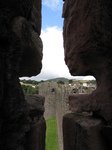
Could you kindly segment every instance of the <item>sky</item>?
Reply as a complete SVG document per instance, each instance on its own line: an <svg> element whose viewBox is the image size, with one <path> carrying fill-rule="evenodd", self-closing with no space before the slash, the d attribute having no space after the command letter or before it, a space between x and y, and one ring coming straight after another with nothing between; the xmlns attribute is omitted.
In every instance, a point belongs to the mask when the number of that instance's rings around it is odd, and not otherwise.
<svg viewBox="0 0 112 150"><path fill-rule="evenodd" d="M71 76L67 67L65 64L64 60L64 56L63 39L62 33L63 27L63 21L62 14L63 4L63 0L42 0L42 23L41 38L43 42L43 57L42 64L43 66L40 74L34 77L31 77L30 79L39 81L42 80L46 80L54 78L62 77L70 79L76 79L80 80L82 79L86 80L91 79L89 80L94 79L93 77L89 76L84 77L80 77L76 76L76 77ZM30 78L26 78L24 79L28 79Z"/></svg>

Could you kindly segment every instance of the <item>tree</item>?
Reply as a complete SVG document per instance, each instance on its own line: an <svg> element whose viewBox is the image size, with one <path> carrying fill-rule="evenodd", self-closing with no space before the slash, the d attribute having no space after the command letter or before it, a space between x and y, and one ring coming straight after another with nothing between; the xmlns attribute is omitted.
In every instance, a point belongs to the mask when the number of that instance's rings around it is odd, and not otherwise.
<svg viewBox="0 0 112 150"><path fill-rule="evenodd" d="M79 80L79 83L82 84L83 84L82 80Z"/></svg>
<svg viewBox="0 0 112 150"><path fill-rule="evenodd" d="M35 86L35 88L31 86L25 85L21 85L21 86L23 90L24 94L38 94L38 86Z"/></svg>
<svg viewBox="0 0 112 150"><path fill-rule="evenodd" d="M57 83L60 84L64 84L64 81L59 80Z"/></svg>
<svg viewBox="0 0 112 150"><path fill-rule="evenodd" d="M73 80L69 80L69 84L72 84L73 82Z"/></svg>

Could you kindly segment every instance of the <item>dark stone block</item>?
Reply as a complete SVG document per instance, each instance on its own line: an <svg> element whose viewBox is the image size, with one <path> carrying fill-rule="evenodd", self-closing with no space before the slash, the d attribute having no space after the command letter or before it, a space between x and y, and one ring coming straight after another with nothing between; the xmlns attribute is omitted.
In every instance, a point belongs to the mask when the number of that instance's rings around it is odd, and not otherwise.
<svg viewBox="0 0 112 150"><path fill-rule="evenodd" d="M42 65L41 60L42 62L42 43L40 38L41 24L41 0L35 1L37 0L1 0L0 3L0 150L25 150L26 138L26 133L28 133L32 127L31 126L34 120L31 119L31 116L35 118L35 125L37 122L37 128L41 128L43 125L43 139L44 141L45 123L43 118L43 120L43 124L38 122L38 121L42 122L39 120L43 115L44 110L43 108L43 103L40 107L41 104L37 103L38 106L38 111L34 108L34 100L32 103L28 101L29 103L26 101L22 90L19 81L19 76L29 76L36 75L41 72ZM39 150L43 150L44 144ZM40 109L41 107L43 110ZM32 111L31 109L32 106ZM40 136L42 135L37 135Z"/></svg>
<svg viewBox="0 0 112 150"><path fill-rule="evenodd" d="M90 116L86 116L79 114L81 115L69 114L68 114L63 117L63 130L64 146L64 150L107 150L107 146L105 140L102 135L101 133L102 127L103 129L103 124L102 120L93 118Z"/></svg>

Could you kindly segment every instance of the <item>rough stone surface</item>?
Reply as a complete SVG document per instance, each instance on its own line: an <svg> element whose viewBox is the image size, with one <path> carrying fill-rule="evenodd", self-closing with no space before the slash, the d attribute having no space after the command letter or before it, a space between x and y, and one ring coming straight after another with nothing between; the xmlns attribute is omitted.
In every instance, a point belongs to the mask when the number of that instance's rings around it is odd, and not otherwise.
<svg viewBox="0 0 112 150"><path fill-rule="evenodd" d="M63 31L64 43L65 57L65 61L72 76L80 76L91 75L95 77L97 84L97 88L90 94L84 94L80 95L76 94L69 96L69 102L70 110L75 113L80 112L87 112L92 111L93 113L92 119L83 117L78 119L77 117L65 116L64 121L64 150L74 149L79 150L88 150L92 149L103 150L112 149L112 139L111 141L112 133L112 89L112 50L111 52L112 46L112 17L111 19L112 13L112 1L110 0L107 1L103 0L71 0L72 1L64 0L63 10L64 24ZM101 119L95 120L95 118L102 118L104 122L100 125ZM102 128L102 134L98 133ZM88 140L86 142L86 135ZM90 142L93 141L94 145ZM93 123L99 123L96 125ZM92 126L90 125L92 121Z"/></svg>
<svg viewBox="0 0 112 150"><path fill-rule="evenodd" d="M39 95L43 95L45 98L45 111L44 116L46 120L54 116L56 116L56 115L59 111L58 107L59 108L61 105L61 110L60 108L61 113L59 114L61 117L65 114L70 112L67 103L68 105L68 96L71 91L71 87L68 85L63 85L59 84L56 82L42 82L44 83L40 83L39 86ZM61 123L62 119L62 117L60 120ZM59 117L58 115L57 117Z"/></svg>
<svg viewBox="0 0 112 150"><path fill-rule="evenodd" d="M58 137L59 150L63 150L63 143L62 126L62 120L63 116L67 113L68 113L72 112L69 110L68 99L69 94L72 93L89 93L93 90L92 89L88 87L89 88L83 89L86 87L84 87L77 82L77 81L70 85L69 82L65 82L65 84L58 84L57 82L51 81L50 82L46 81L39 84L39 94L45 96L45 111L44 116L46 120L54 116L56 116L57 125Z"/></svg>
<svg viewBox="0 0 112 150"><path fill-rule="evenodd" d="M107 150L109 147L107 149L106 145L105 140L102 136L101 132L103 127L103 123L102 120L93 118L90 117L92 116L86 116L79 114L81 115L70 114L68 114L63 117L63 125L64 143L64 150L97 150Z"/></svg>
<svg viewBox="0 0 112 150"><path fill-rule="evenodd" d="M112 134L112 126L110 125L107 126L106 124L104 127L103 125L102 134L103 136L108 149L111 150L112 148L112 138L111 140Z"/></svg>
<svg viewBox="0 0 112 150"><path fill-rule="evenodd" d="M45 140L46 126L45 120L42 116L37 123L32 123L31 126L30 130L26 135L26 144L25 149L28 150L45 150Z"/></svg>
<svg viewBox="0 0 112 150"><path fill-rule="evenodd" d="M68 98L67 98L69 94L68 93L70 89L69 90L69 86L67 86L61 85L55 82L42 82L44 83L40 83L39 88L39 94L45 96L45 111L44 116L46 120L54 116L56 116L57 128L58 136L58 140L59 150L63 150L63 143L62 126L62 119L63 115L69 112L70 112L67 105Z"/></svg>
<svg viewBox="0 0 112 150"><path fill-rule="evenodd" d="M22 76L30 76L39 74L42 67L42 62L41 64L42 56L42 42L39 36L40 35L41 27L40 22L41 24L41 9L40 11L41 5L40 0L38 4L39 5L33 5L32 8L33 6L31 13L31 17L30 15L29 19L25 18L22 16L15 17L12 21L13 26L12 28L15 33L20 40L20 47L22 50L20 65L19 75ZM36 18L38 17L39 19Z"/></svg>
<svg viewBox="0 0 112 150"><path fill-rule="evenodd" d="M27 133L31 130L33 121L32 121L30 113L35 112L35 108L33 102L28 104L26 100L20 85L19 80L19 76L30 76L38 74L40 71L42 66L41 62L42 56L42 43L39 37L41 28L41 0L35 1L37 0L1 0L0 3L0 150L26 150L25 145L27 145L26 140ZM42 124L42 122L39 118L40 114L36 114L36 119L37 121L35 126L38 126ZM42 109L41 116L42 118L43 111ZM39 150L44 150L44 148L40 148ZM29 108L29 104L33 105ZM32 111L30 112L31 108L32 108ZM44 122L43 125L44 127Z"/></svg>
<svg viewBox="0 0 112 150"><path fill-rule="evenodd" d="M43 115L44 111L44 106L45 98L42 96L35 94L31 95L25 95L25 98L27 102L28 106L28 107L30 111L29 113L31 118L34 120L36 118L38 118Z"/></svg>
<svg viewBox="0 0 112 150"><path fill-rule="evenodd" d="M30 129L26 134L26 138L25 149L28 150L45 150L45 141L46 125L45 120L43 116L44 110L44 104L45 98L39 95L35 95L37 94L33 95L25 95L25 98L27 102L29 110L29 115L31 120L30 123Z"/></svg>
<svg viewBox="0 0 112 150"><path fill-rule="evenodd" d="M112 1L99 0L95 1L91 0L86 0L82 2L81 0L70 0L72 1L65 0L65 2L63 8L64 25L63 30L64 43L65 55L65 61L69 69L71 74L74 76L79 76L92 75L96 78L97 84L97 89L91 94L83 97L82 95L76 96L74 97L74 101L73 103L73 95L71 101L71 97L69 98L70 100L71 109L77 111L86 111L91 110L95 111L98 115L102 116L105 120L110 121L112 118L112 89L112 52L112 38L111 40L112 34L112 17L111 19L112 11ZM83 100L88 102L86 102L83 106ZM72 108L74 106L78 107L76 108L78 109ZM71 102L72 101L72 105L74 103L74 105L72 107Z"/></svg>

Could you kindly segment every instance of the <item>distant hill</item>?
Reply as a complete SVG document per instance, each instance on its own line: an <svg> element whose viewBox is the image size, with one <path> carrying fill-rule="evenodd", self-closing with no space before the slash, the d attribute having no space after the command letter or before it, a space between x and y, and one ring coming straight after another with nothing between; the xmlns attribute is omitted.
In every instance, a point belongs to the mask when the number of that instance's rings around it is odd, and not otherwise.
<svg viewBox="0 0 112 150"><path fill-rule="evenodd" d="M70 80L66 78L61 77L63 78L57 78L46 80L50 82L52 81L56 82L60 81L67 82Z"/></svg>

